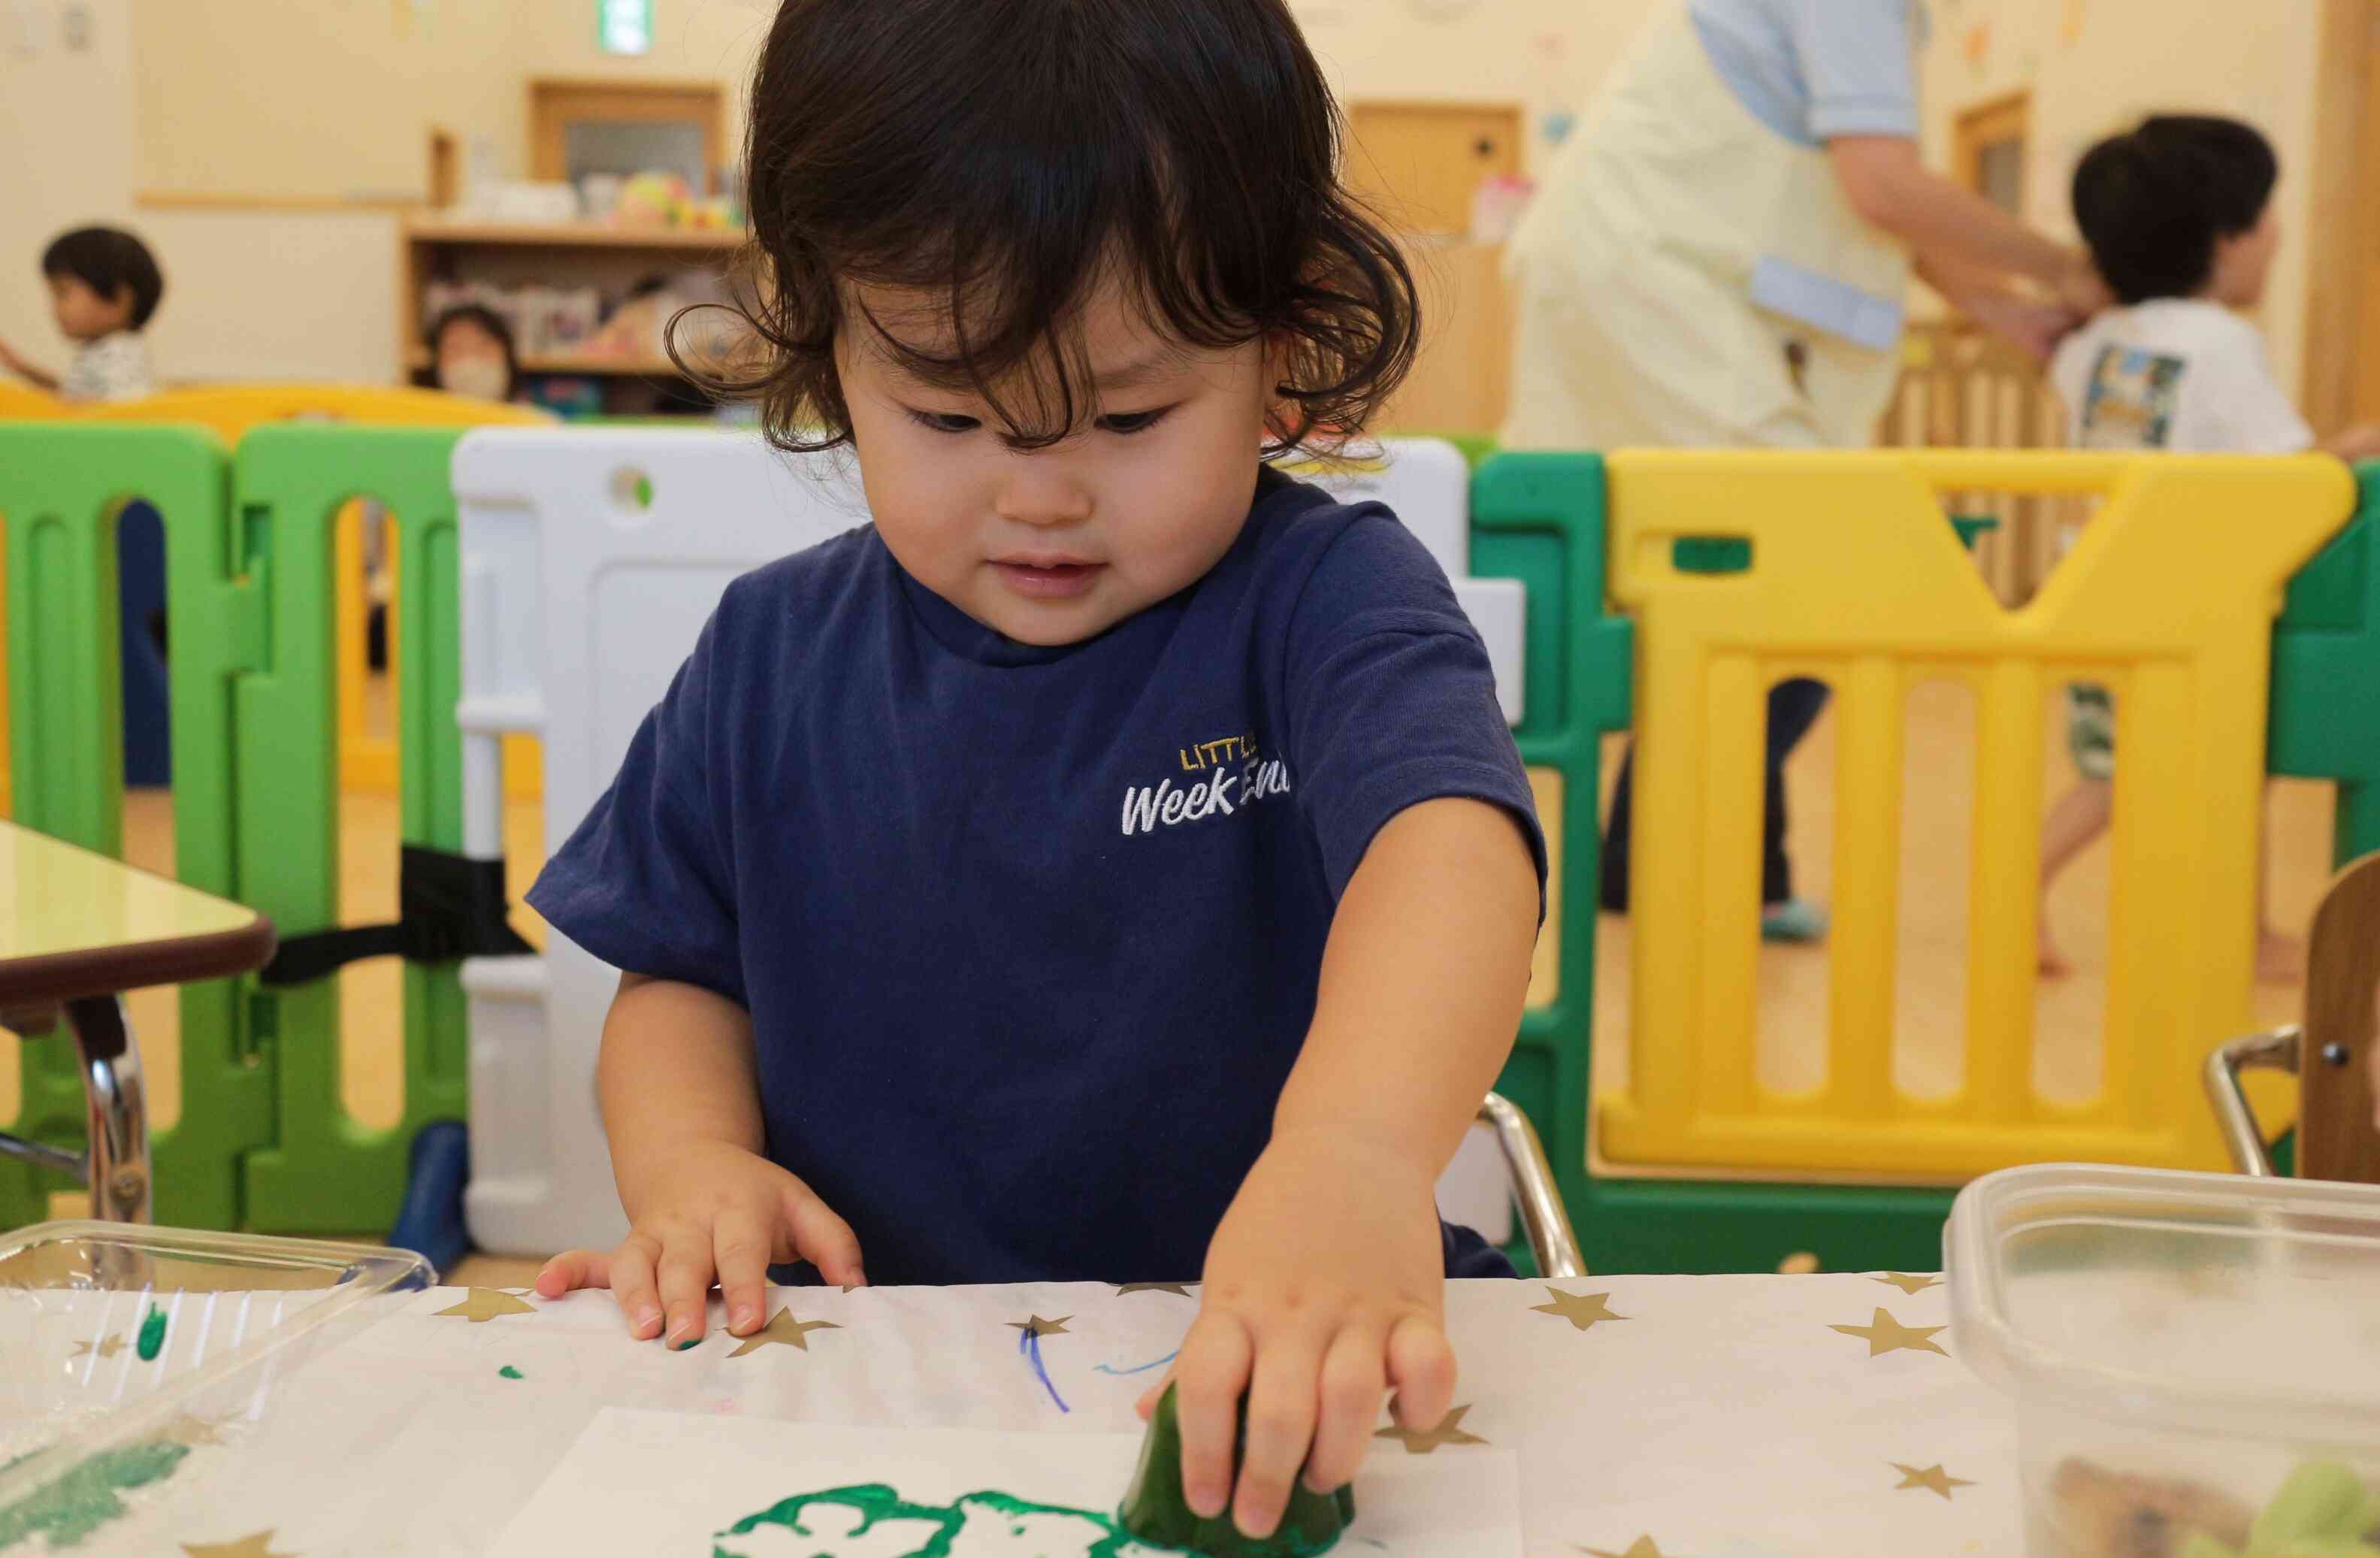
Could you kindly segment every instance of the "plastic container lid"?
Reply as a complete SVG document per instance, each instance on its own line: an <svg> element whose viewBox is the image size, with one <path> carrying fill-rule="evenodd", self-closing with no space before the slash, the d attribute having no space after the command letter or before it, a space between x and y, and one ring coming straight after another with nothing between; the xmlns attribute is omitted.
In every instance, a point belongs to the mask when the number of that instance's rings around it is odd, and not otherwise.
<svg viewBox="0 0 2380 1558"><path fill-rule="evenodd" d="M1998 1172L1973 1182L1958 1196L1944 1238L1958 1352L1980 1375L2023 1402L2185 1431L2369 1444L2380 1436L2380 1187L2094 1165L2041 1165Z"/></svg>
<svg viewBox="0 0 2380 1558"><path fill-rule="evenodd" d="M188 1449L163 1440L186 1415L232 1439L261 1423L281 1403L277 1382L314 1353L351 1338L405 1295L427 1288L435 1278L426 1260L407 1250L91 1222L61 1222L0 1234L0 1547L42 1523L30 1512L52 1510L77 1470L145 1445L176 1458ZM182 1472L163 1491L147 1476L121 1484L149 1494L186 1489L197 1473Z"/></svg>

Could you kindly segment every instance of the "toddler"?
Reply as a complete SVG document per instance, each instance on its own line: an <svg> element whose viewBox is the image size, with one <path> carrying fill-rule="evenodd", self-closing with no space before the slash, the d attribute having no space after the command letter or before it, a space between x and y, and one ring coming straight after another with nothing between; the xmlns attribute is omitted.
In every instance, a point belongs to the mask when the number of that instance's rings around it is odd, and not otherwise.
<svg viewBox="0 0 2380 1558"><path fill-rule="evenodd" d="M55 319L62 334L79 345L74 359L61 376L36 368L0 342L0 363L35 385L74 401L117 401L143 399L156 392L147 346L140 334L156 310L164 287L162 274L146 246L131 234L107 227L88 227L63 234L45 250L41 267L51 289Z"/></svg>
<svg viewBox="0 0 2380 1558"><path fill-rule="evenodd" d="M2260 302L2280 235L2270 201L2278 173L2275 153L2259 131L2234 120L2200 116L2158 116L2092 148L2076 169L2073 210L2100 274L2121 301L2060 344L2050 374L2068 409L2070 440L2076 447L2282 454L2313 448L2315 437L2272 373L2258 330L2239 312ZM2046 898L2058 873L2107 828L2110 818L2115 720L2113 699L2106 688L2082 684L2069 689L2070 745L2082 778L2053 808L2044 826L2040 968L2054 975L2070 971L2050 931ZM2301 949L2261 919L2258 977L2286 980L2298 973ZM2380 454L2380 431L2362 427L2324 446L2350 460Z"/></svg>
<svg viewBox="0 0 2380 1558"><path fill-rule="evenodd" d="M1321 427L1359 430L1408 369L1417 335L1413 280L1392 244L1340 184L1340 116L1284 1L784 0L752 89L747 208L769 280L753 323L769 361L747 382L781 446L852 449L874 522L732 584L609 791L548 866L529 899L556 930L624 973L602 1038L599 1090L630 1235L615 1249L557 1257L539 1291L609 1285L637 1336L692 1345L716 1281L733 1333L759 1329L772 1263L834 1284L1204 1280L1196 1319L1175 1362L1191 1506L1269 1534L1297 1477L1326 1490L1350 1479L1391 1391L1402 1421L1427 1427L1447 1411L1455 1366L1440 1323L1444 1278L1511 1270L1473 1234L1441 1225L1433 1187L1512 1044L1541 907L1544 846L1481 642L1424 546L1377 505L1342 505L1269 466ZM1233 1483L1234 1406L1245 1396L1248 1437Z"/></svg>

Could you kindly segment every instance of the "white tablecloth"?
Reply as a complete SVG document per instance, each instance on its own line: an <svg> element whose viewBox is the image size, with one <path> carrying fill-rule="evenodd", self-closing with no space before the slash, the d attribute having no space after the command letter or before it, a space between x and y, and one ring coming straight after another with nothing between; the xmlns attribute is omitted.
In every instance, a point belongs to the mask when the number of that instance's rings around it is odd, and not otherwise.
<svg viewBox="0 0 2380 1558"><path fill-rule="evenodd" d="M607 1294L560 1300L451 1289L403 1297L388 1318L287 1372L260 1420L201 1432L184 1467L83 1551L263 1554L479 1553L504 1528L601 1408L614 1406L735 1417L765 1437L771 1419L1049 1433L1138 1432L1133 1405L1193 1318L1196 1299L1172 1291L1050 1284L954 1289L777 1290L771 1309L790 1308L804 1343L747 1349L719 1330L685 1354L630 1341ZM1449 1291L1449 1323L1461 1362L1461 1430L1517 1455L1527 1553L1719 1558L1727 1554L2017 1554L2022 1549L2011 1410L1950 1354L1945 1288L1924 1278L1824 1277L1600 1277L1563 1283L1460 1283ZM1039 1341L1047 1383L1020 1352L1016 1322L1062 1321ZM1449 1442L1426 1453L1459 1456L1468 1446Z"/></svg>

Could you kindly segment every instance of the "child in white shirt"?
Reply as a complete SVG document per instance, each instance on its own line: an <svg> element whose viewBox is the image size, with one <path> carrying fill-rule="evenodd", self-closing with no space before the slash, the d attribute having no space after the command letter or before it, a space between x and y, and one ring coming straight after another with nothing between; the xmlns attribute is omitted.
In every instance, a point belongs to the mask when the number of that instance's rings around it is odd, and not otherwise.
<svg viewBox="0 0 2380 1558"><path fill-rule="evenodd" d="M75 358L63 374L53 374L31 364L0 342L0 363L39 387L77 402L140 400L155 393L154 377L142 331L157 309L164 287L162 273L147 247L130 234L113 228L91 227L62 234L44 252L41 267L51 287L55 318L62 334L79 345Z"/></svg>
<svg viewBox="0 0 2380 1558"><path fill-rule="evenodd" d="M2078 165L2073 183L2074 213L2102 276L2122 302L2067 338L2055 354L2050 375L2067 408L2070 442L2078 448L2298 454L2317 446L2313 432L2272 374L2260 334L2237 310L2252 309L2262 298L2280 232L2270 202L2278 164L2265 138L2248 125L2216 117L2158 116L2094 147ZM2080 685L2070 689L2070 746L2083 778L2051 809L2043 838L2040 965L2046 974L2071 971L2049 933L2046 899L2055 877L2109 824L2115 721L2112 699L2106 688ZM2301 971L2301 949L2261 919L2258 977L2289 980ZM2380 455L2380 430L2359 427L2321 446L2349 460Z"/></svg>

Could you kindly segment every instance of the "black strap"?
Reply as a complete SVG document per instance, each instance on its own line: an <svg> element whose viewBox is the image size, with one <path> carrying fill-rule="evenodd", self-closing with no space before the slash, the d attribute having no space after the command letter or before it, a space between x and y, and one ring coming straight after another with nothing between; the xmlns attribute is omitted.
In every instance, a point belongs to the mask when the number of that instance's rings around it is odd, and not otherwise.
<svg viewBox="0 0 2380 1558"><path fill-rule="evenodd" d="M268 987L289 987L317 980L353 962L394 955L413 963L442 964L468 957L533 955L535 949L514 931L507 921L504 861L477 859L408 845L402 848L399 882L400 919L393 924L329 930L285 939L259 978Z"/></svg>

